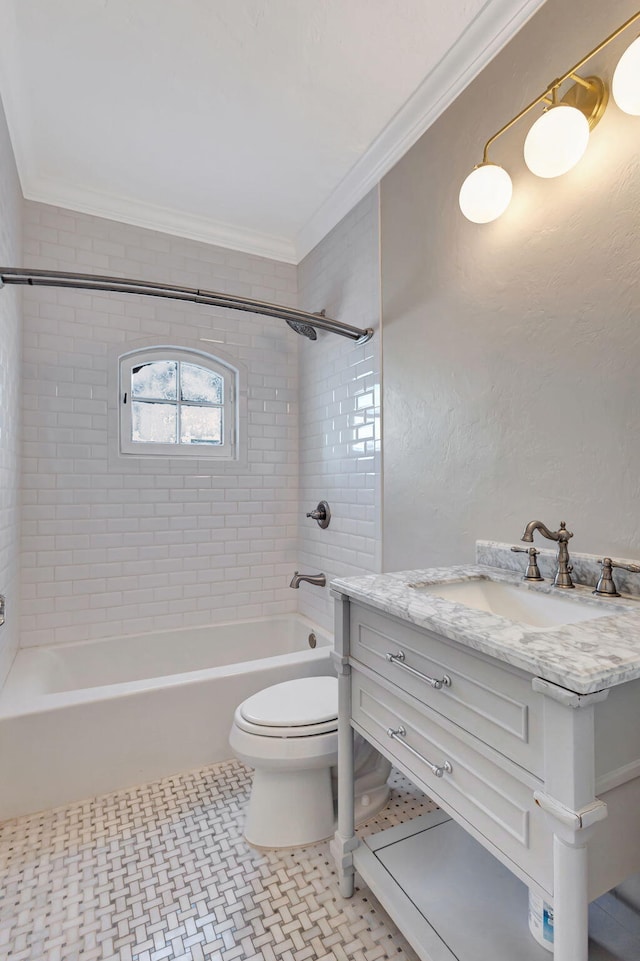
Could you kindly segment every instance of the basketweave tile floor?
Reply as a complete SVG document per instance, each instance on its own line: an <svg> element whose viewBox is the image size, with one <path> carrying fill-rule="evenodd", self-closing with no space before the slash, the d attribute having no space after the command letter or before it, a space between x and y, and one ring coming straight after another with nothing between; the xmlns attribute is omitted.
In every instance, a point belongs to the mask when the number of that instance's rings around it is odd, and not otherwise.
<svg viewBox="0 0 640 961"><path fill-rule="evenodd" d="M259 961L377 961L388 958L412 961L417 957L367 889L359 886L352 900L340 897L327 842L285 852L257 852L247 845L242 836L243 811L251 783L251 771L238 761L229 761L188 773L0 825L0 960L5 961L199 961ZM360 830L365 835L434 809L434 805L400 774L393 772L391 804Z"/></svg>

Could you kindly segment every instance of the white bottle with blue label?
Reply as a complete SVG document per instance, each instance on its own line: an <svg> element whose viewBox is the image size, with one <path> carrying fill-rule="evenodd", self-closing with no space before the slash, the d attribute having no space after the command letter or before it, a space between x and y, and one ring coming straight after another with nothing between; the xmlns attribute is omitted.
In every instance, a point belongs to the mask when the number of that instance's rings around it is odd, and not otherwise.
<svg viewBox="0 0 640 961"><path fill-rule="evenodd" d="M554 949L553 906L549 904L541 897L530 890L529 893L529 910L528 914L529 928L533 936L538 943L552 953Z"/></svg>

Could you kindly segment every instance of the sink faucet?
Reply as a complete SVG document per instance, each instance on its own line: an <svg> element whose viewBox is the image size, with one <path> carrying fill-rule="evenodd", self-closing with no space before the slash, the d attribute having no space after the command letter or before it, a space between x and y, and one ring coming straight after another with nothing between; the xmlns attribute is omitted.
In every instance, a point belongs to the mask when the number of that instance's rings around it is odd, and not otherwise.
<svg viewBox="0 0 640 961"><path fill-rule="evenodd" d="M326 584L326 578L324 573L320 573L316 575L301 574L296 570L289 586L295 589L299 589L300 583L304 581L314 585L324 587Z"/></svg>
<svg viewBox="0 0 640 961"><path fill-rule="evenodd" d="M545 537L558 543L557 568L554 580L554 585L560 588L569 589L574 587L570 574L573 568L569 563L568 540L574 536L572 532L566 530L566 523L562 520L559 531L551 532L541 521L535 520L527 524L521 540L529 543L533 542L533 534L537 529Z"/></svg>

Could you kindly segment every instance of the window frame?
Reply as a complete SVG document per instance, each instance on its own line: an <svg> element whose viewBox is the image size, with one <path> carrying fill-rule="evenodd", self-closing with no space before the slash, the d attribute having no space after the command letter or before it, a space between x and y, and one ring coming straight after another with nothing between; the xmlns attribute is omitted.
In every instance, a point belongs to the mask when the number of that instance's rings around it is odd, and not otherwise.
<svg viewBox="0 0 640 961"><path fill-rule="evenodd" d="M156 346L134 350L120 356L118 366L118 399L119 453L124 456L193 458L229 461L237 461L239 445L238 438L238 370L221 358L204 352L186 348ZM132 440L132 398L131 381L133 368L146 363L159 361L179 362L197 366L216 374L223 379L223 401L220 406L222 410L223 441L220 445L198 444L140 442ZM158 403L172 404L177 408L199 406L215 407L219 405L183 401L177 396L175 401L158 399Z"/></svg>

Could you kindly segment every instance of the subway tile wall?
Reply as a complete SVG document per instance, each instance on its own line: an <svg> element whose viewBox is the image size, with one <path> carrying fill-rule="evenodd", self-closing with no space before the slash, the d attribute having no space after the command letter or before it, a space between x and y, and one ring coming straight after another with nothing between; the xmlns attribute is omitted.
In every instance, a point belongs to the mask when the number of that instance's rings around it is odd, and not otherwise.
<svg viewBox="0 0 640 961"><path fill-rule="evenodd" d="M19 515L20 455L19 448L20 426L21 307L22 296L18 289L8 287L0 291L0 592L7 597L6 622L0 629L0 688L8 672L18 647L19 575ZM0 103L0 260L3 265L19 265L22 259L21 246L22 196L4 114Z"/></svg>
<svg viewBox="0 0 640 961"><path fill-rule="evenodd" d="M380 387L379 197L377 188L364 198L298 266L299 305L313 312L325 308L329 316L363 328L373 327L376 333L370 342L360 347L343 338L320 332L316 343L305 341L300 349L300 529L298 565L301 571L326 572L327 588L322 589L304 584L300 587L299 610L326 628L333 627L333 605L328 586L331 577L379 572L381 560L380 488L381 480ZM330 526L324 530L304 515L325 498L333 511Z"/></svg>
<svg viewBox="0 0 640 961"><path fill-rule="evenodd" d="M233 620L295 610L297 597L287 586L297 558L298 510L298 337L281 321L249 314L133 296L31 288L24 291L23 529L22 560L23 607L21 645L27 646ZM227 469L209 460L118 458L112 420L117 400L113 377L118 352L144 343L192 346L239 361L248 371L247 467ZM37 203L26 202L24 257L12 253L7 259L36 267L117 275L219 290L292 305L296 303L296 267Z"/></svg>

